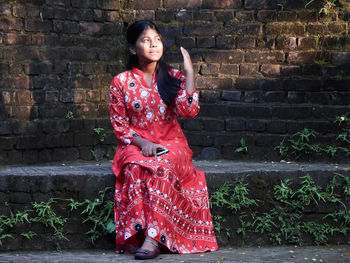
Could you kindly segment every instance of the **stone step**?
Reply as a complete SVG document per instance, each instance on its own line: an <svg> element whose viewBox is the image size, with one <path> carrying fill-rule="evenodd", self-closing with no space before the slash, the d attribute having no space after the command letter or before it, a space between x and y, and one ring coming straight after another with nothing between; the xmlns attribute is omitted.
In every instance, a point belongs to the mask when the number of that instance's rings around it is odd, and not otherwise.
<svg viewBox="0 0 350 263"><path fill-rule="evenodd" d="M69 218L64 227L64 233L70 241L61 240L52 235L52 230L34 224L30 225L24 222L12 230L7 230L15 237L2 240L0 250L4 251L24 249L24 250L37 249L41 250L62 248L67 249L106 248L113 249L114 243L112 234L101 237L93 246L84 233L92 229L92 224L82 223L87 216L75 211L71 211L67 204L59 203L64 199L73 199L80 202L87 200L95 200L98 196L98 192L108 187L112 187L106 193L106 199L113 200L114 176L110 168L111 162L98 163L92 162L78 163L66 163L26 166L1 166L0 171L0 215L9 215L9 208L13 213L33 208L31 202L47 201L51 198L61 198L51 205L56 209L57 214ZM301 176L309 175L319 186L324 187L330 182L335 174L341 174L350 179L350 167L346 164L311 163L261 162L220 161L194 161L195 167L205 172L210 195L225 183L236 185L240 180L244 180L253 197L265 201L256 207L256 211L269 211L273 205L273 186L277 184L282 180L291 179L299 181ZM253 245L262 245L271 244L266 235L249 234L243 237L236 232L239 217L226 209L212 207L212 216L221 216L227 220L222 225L223 229L230 228L231 237L227 237L227 231L217 232L217 239L221 246L248 244ZM322 218L326 213L340 209L337 205L328 206L321 205L309 208L307 216ZM348 236L336 236L328 242L332 243L346 243ZM29 241L20 234L30 230L38 234ZM350 199L343 200L345 206L350 207Z"/></svg>

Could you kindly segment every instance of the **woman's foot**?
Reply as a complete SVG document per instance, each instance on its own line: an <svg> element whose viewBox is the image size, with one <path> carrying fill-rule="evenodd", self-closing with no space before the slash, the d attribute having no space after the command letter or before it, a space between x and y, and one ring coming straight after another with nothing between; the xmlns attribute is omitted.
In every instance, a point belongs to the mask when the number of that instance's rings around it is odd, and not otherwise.
<svg viewBox="0 0 350 263"><path fill-rule="evenodd" d="M143 260L150 259L157 257L159 255L160 251L159 247L158 242L148 237L147 236L141 248L138 249L135 254L135 259Z"/></svg>

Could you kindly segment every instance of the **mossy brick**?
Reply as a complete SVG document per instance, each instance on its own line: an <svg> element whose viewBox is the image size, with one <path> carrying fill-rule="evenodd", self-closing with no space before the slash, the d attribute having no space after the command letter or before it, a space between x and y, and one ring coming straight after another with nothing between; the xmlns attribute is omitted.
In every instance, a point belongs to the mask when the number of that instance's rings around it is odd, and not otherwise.
<svg viewBox="0 0 350 263"><path fill-rule="evenodd" d="M10 32L13 30L20 31L23 27L23 22L21 19L15 18L1 18L0 21L0 30L3 32Z"/></svg>
<svg viewBox="0 0 350 263"><path fill-rule="evenodd" d="M199 48L214 48L215 46L215 36L208 36L204 37L199 37L195 38L197 39L196 41L198 49Z"/></svg>
<svg viewBox="0 0 350 263"><path fill-rule="evenodd" d="M318 51L291 51L290 53L289 51L287 58L287 62L293 64L306 64L306 63L310 64L314 63L318 61L329 61L329 55L326 53L322 53Z"/></svg>
<svg viewBox="0 0 350 263"><path fill-rule="evenodd" d="M314 37L299 37L298 40L298 48L303 49L316 49L317 45L317 39Z"/></svg>
<svg viewBox="0 0 350 263"><path fill-rule="evenodd" d="M236 40L237 48L240 49L251 49L255 48L256 44L256 42L255 37L251 36L238 36Z"/></svg>
<svg viewBox="0 0 350 263"><path fill-rule="evenodd" d="M277 11L273 10L259 10L257 14L257 20L263 22L275 22L277 19Z"/></svg>
<svg viewBox="0 0 350 263"><path fill-rule="evenodd" d="M328 31L331 34L338 34L336 35L343 34L347 34L348 30L349 27L347 23L332 22L334 23L330 23L327 25Z"/></svg>
<svg viewBox="0 0 350 263"><path fill-rule="evenodd" d="M272 22L266 24L266 35L270 35L277 36L283 34L287 34L293 36L300 36L305 34L306 32L306 26L303 24L292 23L286 22L285 23L279 22Z"/></svg>
<svg viewBox="0 0 350 263"><path fill-rule="evenodd" d="M110 0L97 0L97 8L108 10L119 10L121 8L121 4L120 1Z"/></svg>
<svg viewBox="0 0 350 263"><path fill-rule="evenodd" d="M323 36L325 37L321 37L318 42L319 47L325 48L329 50L343 50L344 44L343 45L344 38L342 38L338 36Z"/></svg>
<svg viewBox="0 0 350 263"><path fill-rule="evenodd" d="M277 44L277 48L283 50L292 50L297 48L297 38L292 36L278 36L276 40Z"/></svg>
<svg viewBox="0 0 350 263"><path fill-rule="evenodd" d="M277 14L277 21L282 22L293 22L297 21L297 12L295 11L278 11Z"/></svg>
<svg viewBox="0 0 350 263"><path fill-rule="evenodd" d="M307 10L303 9L305 10L298 10L298 20L302 22L314 22L318 21L319 16L317 11L315 10Z"/></svg>
<svg viewBox="0 0 350 263"><path fill-rule="evenodd" d="M232 10L215 10L215 11L214 15L217 20L217 21L221 21L224 22L232 20L234 17L234 11Z"/></svg>
<svg viewBox="0 0 350 263"><path fill-rule="evenodd" d="M9 4L4 3L0 3L0 15L3 16L10 16L12 15L11 10L11 5Z"/></svg>
<svg viewBox="0 0 350 263"><path fill-rule="evenodd" d="M8 33L3 36L3 41L5 45L25 45L29 43L30 43L30 37L27 35L19 35L16 33Z"/></svg>
<svg viewBox="0 0 350 263"><path fill-rule="evenodd" d="M184 29L184 34L190 36L213 36L217 35L221 32L222 24L220 23L205 22L201 22L201 23L196 22L192 24L185 24Z"/></svg>
<svg viewBox="0 0 350 263"><path fill-rule="evenodd" d="M262 34L262 24L258 23L243 24L237 23L229 23L224 26L224 34L227 35L243 35L241 34L247 35L251 35L258 36Z"/></svg>
<svg viewBox="0 0 350 263"><path fill-rule="evenodd" d="M232 36L217 36L216 39L216 48L223 49L234 49L236 46L236 37Z"/></svg>
<svg viewBox="0 0 350 263"><path fill-rule="evenodd" d="M246 11L248 10L241 11L237 10L239 11L235 11L235 17L236 18L227 20L228 21L232 21L234 23L242 23L243 25L243 22L251 23L254 22L255 18L255 12L252 10Z"/></svg>
<svg viewBox="0 0 350 263"><path fill-rule="evenodd" d="M309 34L317 36L318 35L326 35L328 33L328 29L327 24L319 23L309 23L307 26L307 31Z"/></svg>
<svg viewBox="0 0 350 263"><path fill-rule="evenodd" d="M174 19L175 21L175 16L174 11L162 10L156 10L155 15L156 20L158 21L162 21L164 23L168 23L173 21Z"/></svg>
<svg viewBox="0 0 350 263"><path fill-rule="evenodd" d="M177 45L182 46L185 48L194 48L196 45L196 38L194 37L180 37L176 39L176 41Z"/></svg>
<svg viewBox="0 0 350 263"><path fill-rule="evenodd" d="M214 15L214 11L210 10L204 10L200 9L202 10L193 10L193 16L194 20L209 21L213 21L217 18Z"/></svg>

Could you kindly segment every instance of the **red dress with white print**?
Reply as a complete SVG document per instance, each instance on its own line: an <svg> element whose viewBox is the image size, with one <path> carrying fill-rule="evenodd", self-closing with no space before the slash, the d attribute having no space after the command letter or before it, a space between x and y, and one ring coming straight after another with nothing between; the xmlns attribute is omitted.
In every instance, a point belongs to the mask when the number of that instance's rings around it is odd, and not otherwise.
<svg viewBox="0 0 350 263"><path fill-rule="evenodd" d="M112 125L119 143L116 152L112 166L116 179L114 212L116 225L116 252L121 253L128 252L134 248L140 247L142 243L139 233L152 238L165 246L171 251L179 253L192 253L218 250L209 205L207 188L204 173L195 169L191 160L193 154L177 120L178 116L190 118L195 116L199 112L198 93L189 94L185 88L185 77L179 70L171 68L169 72L172 76L181 80L181 87L172 105L168 107L161 98L157 89L156 76L154 76L152 86L148 86L143 77L143 72L138 69L134 68L118 75L112 80L110 88L110 112ZM138 136L166 147L169 153L156 157L144 157L139 148L131 144L132 140Z"/></svg>

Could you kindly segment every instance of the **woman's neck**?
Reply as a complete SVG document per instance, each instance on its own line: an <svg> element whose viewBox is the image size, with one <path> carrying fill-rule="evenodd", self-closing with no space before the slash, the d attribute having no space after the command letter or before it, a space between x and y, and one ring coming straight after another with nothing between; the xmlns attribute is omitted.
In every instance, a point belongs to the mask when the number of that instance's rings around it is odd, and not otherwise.
<svg viewBox="0 0 350 263"><path fill-rule="evenodd" d="M157 64L157 62L153 62L151 63L143 64L139 64L138 67L143 73L149 75L147 74L151 74L151 75L155 72Z"/></svg>

